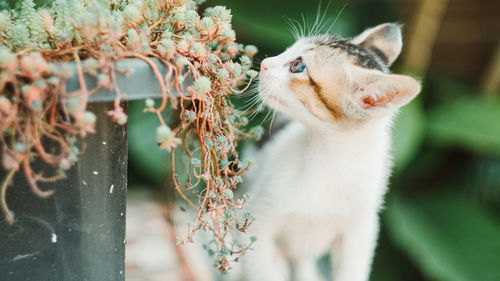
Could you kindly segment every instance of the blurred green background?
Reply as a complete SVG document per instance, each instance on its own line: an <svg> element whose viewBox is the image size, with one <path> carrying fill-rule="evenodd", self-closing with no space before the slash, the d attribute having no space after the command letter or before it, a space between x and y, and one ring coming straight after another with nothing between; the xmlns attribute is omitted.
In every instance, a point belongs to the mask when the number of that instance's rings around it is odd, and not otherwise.
<svg viewBox="0 0 500 281"><path fill-rule="evenodd" d="M395 167L381 220L381 232L371 277L373 281L414 281L418 280L451 281L500 281L500 95L499 91L500 39L500 1L425 0L421 1L402 0L368 1L332 1L326 12L326 18L332 22L339 16L332 33L348 37L354 36L368 27L387 22L398 22L404 25L404 52L392 68L394 72L411 74L422 79L423 90L418 98L402 110L394 124L394 151ZM328 2L296 0L282 1L277 0L229 1L207 1L203 6L224 5L232 10L234 24L239 42L257 45L260 51L256 61L279 54L294 41L285 17L302 21L302 14L307 22L313 22L319 5L324 12ZM164 177L164 154L155 148L154 136L145 136L148 130L153 135L156 122L154 116L142 115L143 103L130 106L130 161L132 181L148 182L157 187ZM321 264L328 264L326 258Z"/></svg>
<svg viewBox="0 0 500 281"><path fill-rule="evenodd" d="M500 280L500 39L500 1L490 0L392 0L370 1L366 0L332 1L326 10L327 2L296 0L270 0L236 1L210 0L202 6L224 5L231 9L239 42L257 45L260 50L257 61L280 53L294 41L284 17L312 23L319 6L331 23L339 16L331 32L346 37L354 36L365 28L386 22L398 22L404 25L404 52L393 67L393 72L410 74L422 79L423 89L419 97L401 111L395 123L394 134L394 154L395 166L384 210L381 215L381 232L375 258L371 280L378 281L496 281ZM165 177L165 152L157 149L154 136L157 121L154 115L143 114L143 101L130 104L129 141L130 186L149 186L153 189L160 188Z"/></svg>

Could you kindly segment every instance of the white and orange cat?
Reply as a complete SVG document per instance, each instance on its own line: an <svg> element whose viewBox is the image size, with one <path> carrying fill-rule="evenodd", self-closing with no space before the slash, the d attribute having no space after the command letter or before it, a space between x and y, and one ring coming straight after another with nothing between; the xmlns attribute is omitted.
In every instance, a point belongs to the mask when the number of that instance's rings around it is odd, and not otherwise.
<svg viewBox="0 0 500 281"><path fill-rule="evenodd" d="M302 38L280 55L264 59L261 65L259 95L268 106L290 117L293 121L273 137L258 154L250 155L258 166L248 174L249 191L253 196L251 212L257 218L251 232L259 238L252 251L242 258L243 268L243 281L315 281L323 279L317 268L317 259L329 251L332 255L333 281L364 281L368 280L379 228L378 215L387 188L391 165L391 126L393 118L398 109L412 100L420 92L420 83L410 76L389 73L388 68L400 54L402 43L400 27L394 24L384 24L367 30L351 41L329 35L319 35Z"/></svg>
<svg viewBox="0 0 500 281"><path fill-rule="evenodd" d="M260 151L249 149L244 157L254 159L256 166L247 173L244 189L252 194L250 211L256 219L250 233L259 239L224 280L263 281L317 281L324 280L317 267L317 260L326 253L331 253L333 281L368 281L378 233L378 213L383 203L391 167L391 129L392 121L399 108L411 101L420 91L420 82L409 76L390 73L388 69L401 52L402 42L400 27L394 24L384 24L367 30L352 40L326 35L302 37L282 54L265 59L261 65L259 88L259 96L269 107L287 115L293 120L272 138ZM189 260L194 264L196 281L213 281L211 270L203 266L202 256L192 247L187 247Z"/></svg>

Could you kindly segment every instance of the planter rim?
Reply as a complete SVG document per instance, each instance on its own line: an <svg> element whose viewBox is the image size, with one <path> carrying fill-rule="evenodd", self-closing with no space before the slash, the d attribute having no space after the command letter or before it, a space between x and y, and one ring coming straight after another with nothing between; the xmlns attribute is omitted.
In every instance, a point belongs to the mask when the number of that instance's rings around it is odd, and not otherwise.
<svg viewBox="0 0 500 281"><path fill-rule="evenodd" d="M143 60L134 58L125 58L115 63L115 67L126 72L115 72L116 81L119 89L124 96L121 100L137 100L149 98L160 98L162 97L159 83L151 67ZM103 88L93 95L89 96L89 102L107 102L114 101L117 93L113 90ZM69 92L79 90L80 86L77 75L77 69L75 61L71 61L66 64L72 70L73 74L66 82L66 91ZM93 89L97 84L97 77L92 76L85 72L84 76L87 89ZM157 59L148 57L153 62L164 77L168 68ZM168 91L176 95L176 91Z"/></svg>

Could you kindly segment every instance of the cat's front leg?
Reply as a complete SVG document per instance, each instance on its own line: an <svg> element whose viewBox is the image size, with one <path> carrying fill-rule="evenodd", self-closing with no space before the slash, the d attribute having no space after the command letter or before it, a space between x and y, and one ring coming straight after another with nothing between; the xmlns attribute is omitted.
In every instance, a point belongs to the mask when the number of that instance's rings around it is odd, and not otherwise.
<svg viewBox="0 0 500 281"><path fill-rule="evenodd" d="M362 220L355 222L342 233L332 249L333 273L333 281L368 281L370 273L372 261L377 240L379 224L377 214L366 215Z"/></svg>
<svg viewBox="0 0 500 281"><path fill-rule="evenodd" d="M245 257L242 257L244 281L285 281L290 279L288 265L284 257L283 253L279 251L274 238L276 231L276 223L266 222L260 220L259 225L255 225L253 233L258 239L252 247L252 250L248 251Z"/></svg>
<svg viewBox="0 0 500 281"><path fill-rule="evenodd" d="M317 263L317 259L313 258L307 258L305 257L298 262L294 262L292 265L293 269L292 270L294 278L292 279L295 281L326 281L326 280L319 270Z"/></svg>

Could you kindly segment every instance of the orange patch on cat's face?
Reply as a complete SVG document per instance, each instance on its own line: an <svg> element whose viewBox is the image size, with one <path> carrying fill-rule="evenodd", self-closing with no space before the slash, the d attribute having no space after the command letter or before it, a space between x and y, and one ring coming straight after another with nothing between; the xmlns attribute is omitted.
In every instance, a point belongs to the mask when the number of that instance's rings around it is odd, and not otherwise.
<svg viewBox="0 0 500 281"><path fill-rule="evenodd" d="M288 83L288 88L294 93L297 98L314 116L323 121L332 121L336 122L341 121L346 118L342 105L342 95L349 91L349 87L346 87L347 83L343 80L344 75L338 75L339 70L335 68L339 61L335 61L329 64L328 60L323 59L327 54L312 50L305 60L308 69L306 74L295 77L291 77Z"/></svg>
<svg viewBox="0 0 500 281"><path fill-rule="evenodd" d="M317 118L323 121L330 121L330 117L323 113L326 109L324 104L317 98L313 88L307 80L296 78L291 78L288 84L288 88L294 93L296 97L309 111L313 115Z"/></svg>

